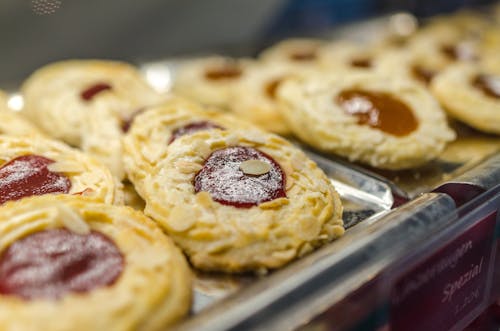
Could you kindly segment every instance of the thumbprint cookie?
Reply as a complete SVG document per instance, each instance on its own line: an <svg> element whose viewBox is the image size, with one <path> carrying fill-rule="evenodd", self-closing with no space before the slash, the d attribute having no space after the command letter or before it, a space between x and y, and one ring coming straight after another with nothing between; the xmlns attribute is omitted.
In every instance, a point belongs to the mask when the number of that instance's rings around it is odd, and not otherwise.
<svg viewBox="0 0 500 331"><path fill-rule="evenodd" d="M425 88L409 80L395 77L388 77L374 73L355 73L329 77L321 76L286 80L278 92L278 97L283 105L283 114L295 135L308 144L318 149L346 157L350 160L365 163L377 168L398 169L416 167L438 156L442 151L447 143L455 138L455 134L448 126L445 114L437 102Z"/></svg>
<svg viewBox="0 0 500 331"><path fill-rule="evenodd" d="M280 42L261 52L259 56L259 60L267 62L279 62L291 64L298 66L315 66L318 64L320 48L324 45L324 41L318 39L297 38L293 39L287 39Z"/></svg>
<svg viewBox="0 0 500 331"><path fill-rule="evenodd" d="M166 157L169 147L175 140L184 135L188 135L198 131L219 129L224 130L238 128L253 129L252 125L215 110L208 109L194 102L178 97L173 98L161 105L149 109L133 118L129 125L128 131L124 139L124 162L129 180L133 183L137 191L142 196L143 179L150 173L157 163Z"/></svg>
<svg viewBox="0 0 500 331"><path fill-rule="evenodd" d="M242 272L247 271L260 272L279 267L325 243L339 237L344 233L341 202L337 193L324 173L297 148L278 136L260 131L244 130L205 130L178 138L170 145L166 157L159 161L143 179L143 196L146 203L145 213L157 221L183 250L193 265L198 269L228 272Z"/></svg>
<svg viewBox="0 0 500 331"><path fill-rule="evenodd" d="M305 74L312 69L298 67L285 62L259 62L247 68L246 75L235 85L231 99L230 109L239 118L247 120L268 131L287 136L290 132L278 108L280 106L276 98L276 93L280 83L290 76Z"/></svg>
<svg viewBox="0 0 500 331"><path fill-rule="evenodd" d="M68 331L107 330L111 331L140 330L163 330L187 313L191 298L191 275L184 257L169 238L165 236L159 227L141 213L128 207L108 205L91 201L85 197L60 195L33 197L0 205L0 324L3 330L35 330Z"/></svg>
<svg viewBox="0 0 500 331"><path fill-rule="evenodd" d="M478 65L468 64L457 64L448 68L436 77L431 86L433 93L438 99L449 114L459 120L479 130L490 133L500 134L500 70L494 71L490 69L486 69Z"/></svg>
<svg viewBox="0 0 500 331"><path fill-rule="evenodd" d="M177 95L186 97L199 102L205 105L219 107L226 110L229 106L230 95L233 87L246 73L246 67L251 61L249 60L235 59L219 56L212 56L193 60L188 60L183 64L181 64L175 75L173 90Z"/></svg>
<svg viewBox="0 0 500 331"><path fill-rule="evenodd" d="M33 73L23 84L22 91L25 101L23 112L28 118L50 136L58 139L77 147L87 146L92 147L88 152L92 154L92 148L96 149L93 142L83 142L96 133L88 130L95 128L106 131L108 136L119 133L119 128L115 123L127 118L132 114L143 107L161 102L164 98L153 90L134 67L128 64L114 61L94 60L68 60L47 65ZM114 160L120 156L115 156L110 158L102 157L103 153L99 152L94 155L107 164L120 180L123 176L123 169L117 168L115 163L109 163L109 159ZM119 154L121 147L114 143L108 145L106 141L100 141L101 148L112 154ZM102 125L87 125L87 118L92 118L98 122L102 119ZM113 142L119 141L119 137L113 137ZM103 135L99 130L96 135Z"/></svg>
<svg viewBox="0 0 500 331"><path fill-rule="evenodd" d="M82 195L99 202L121 204L123 199L120 186L115 181L108 169L103 165L89 156L71 148L60 142L39 137L20 137L4 135L0 135L0 205L10 200L16 200L33 195L56 194L63 194Z"/></svg>
<svg viewBox="0 0 500 331"><path fill-rule="evenodd" d="M327 43L319 50L319 60L322 66L327 69L337 71L341 70L360 71L368 71L375 70L377 67L378 58L381 52L382 48L378 47L374 45L368 46L352 42L344 41L337 41L335 42Z"/></svg>
<svg viewBox="0 0 500 331"><path fill-rule="evenodd" d="M17 114L9 109L7 105L7 96L4 92L0 91L0 134L15 135L42 135L42 133L32 124L27 120L23 118L20 114Z"/></svg>

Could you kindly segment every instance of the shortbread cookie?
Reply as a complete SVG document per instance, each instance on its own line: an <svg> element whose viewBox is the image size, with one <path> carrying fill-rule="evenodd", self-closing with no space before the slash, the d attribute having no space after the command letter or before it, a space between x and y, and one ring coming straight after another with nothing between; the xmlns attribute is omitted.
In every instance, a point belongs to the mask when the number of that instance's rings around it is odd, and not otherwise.
<svg viewBox="0 0 500 331"><path fill-rule="evenodd" d="M114 178L106 167L92 158L59 142L39 137L19 137L0 135L0 204L10 200L16 200L33 195L39 195L51 193L56 194L64 194L83 195L94 201L119 204L123 202L120 184L116 184Z"/></svg>
<svg viewBox="0 0 500 331"><path fill-rule="evenodd" d="M467 64L458 64L448 68L434 79L431 86L432 91L450 115L479 130L490 133L500 134L500 71L487 70L477 65Z"/></svg>
<svg viewBox="0 0 500 331"><path fill-rule="evenodd" d="M426 51L421 54L447 61L450 63L458 61L472 62L478 60L480 56L479 40L481 35L488 25L483 18L475 14L467 12L462 12L446 17L440 17L436 18L417 32L411 39L407 47L411 52Z"/></svg>
<svg viewBox="0 0 500 331"><path fill-rule="evenodd" d="M294 133L301 139L312 146L321 150L347 157L350 161L358 161L378 168L397 169L416 167L436 157L444 148L446 143L454 139L455 135L447 124L445 115L433 97L422 87L406 79L385 76L378 74L361 74L356 74L325 77L321 76L285 81L278 92L278 97L283 104L283 114Z"/></svg>
<svg viewBox="0 0 500 331"><path fill-rule="evenodd" d="M238 128L247 129L255 129L252 125L215 110L208 109L198 104L182 98L173 98L167 102L137 115L131 124L124 141L125 154L124 159L128 177L134 184L139 194L143 195L142 185L143 179L151 173L156 164L166 157L169 145L175 140L183 135L191 134L196 131L218 129L222 130Z"/></svg>
<svg viewBox="0 0 500 331"><path fill-rule="evenodd" d="M151 172L143 178L144 196L146 203L145 213L157 221L183 250L195 267L204 270L215 270L227 272L262 271L279 267L319 246L343 235L342 208L340 199L324 173L298 149L278 136L250 130L206 130L179 138L170 145L167 156L155 165Z"/></svg>
<svg viewBox="0 0 500 331"><path fill-rule="evenodd" d="M330 70L355 70L366 71L375 70L377 66L378 58L382 51L382 49L374 46L368 46L346 41L338 41L326 44L320 48L318 57L322 66Z"/></svg>
<svg viewBox="0 0 500 331"><path fill-rule="evenodd" d="M159 103L165 98L159 95L148 85L135 68L125 63L110 61L88 60L72 60L50 64L38 70L28 78L21 88L25 101L24 114L47 134L77 147L82 147L91 154L93 150L86 150L86 146L96 146L94 142L84 142L90 137L102 135L106 138L111 137L114 142L119 141L119 128L116 123L125 120L135 112L143 107ZM105 151L104 158L101 152L94 155L107 164L120 180L123 176L123 170L114 163L109 161L120 158L121 145L114 143L109 143L105 139L98 142ZM94 125L86 123L88 118L92 118L101 125ZM113 156L108 158L106 153Z"/></svg>
<svg viewBox="0 0 500 331"><path fill-rule="evenodd" d="M3 330L49 330L53 331L82 330L107 330L111 331L140 330L163 330L187 313L190 304L191 290L191 276L186 262L181 253L153 222L140 213L128 208L93 202L84 197L66 196L41 196L4 204L0 209L0 324Z"/></svg>
<svg viewBox="0 0 500 331"><path fill-rule="evenodd" d="M181 65L176 73L174 81L173 90L176 94L195 100L205 105L219 107L223 109L227 109L229 105L229 101L232 88L246 73L246 67L250 60L240 60L219 56L210 57L189 61Z"/></svg>
<svg viewBox="0 0 500 331"><path fill-rule="evenodd" d="M399 76L406 79L412 80L422 85L427 86L438 73L449 65L449 61L439 56L434 56L424 49L410 51L405 49L393 49L380 55L377 61L377 71L384 75L395 76Z"/></svg>
<svg viewBox="0 0 500 331"><path fill-rule="evenodd" d="M269 62L278 62L287 63L299 66L315 66L318 64L320 47L324 45L324 41L318 39L297 38L293 39L287 39L280 42L263 51L259 56L259 60Z"/></svg>
<svg viewBox="0 0 500 331"><path fill-rule="evenodd" d="M231 111L240 118L247 120L270 132L286 135L291 134L278 108L280 106L276 99L276 92L281 82L288 77L299 75L306 74L310 71L305 68L300 68L285 62L261 62L247 68L246 75L235 86L232 96L230 106Z"/></svg>
<svg viewBox="0 0 500 331"><path fill-rule="evenodd" d="M7 105L7 95L0 90L0 134L17 135L25 136L26 135L43 135L35 126L25 119L19 114L17 114L10 110Z"/></svg>

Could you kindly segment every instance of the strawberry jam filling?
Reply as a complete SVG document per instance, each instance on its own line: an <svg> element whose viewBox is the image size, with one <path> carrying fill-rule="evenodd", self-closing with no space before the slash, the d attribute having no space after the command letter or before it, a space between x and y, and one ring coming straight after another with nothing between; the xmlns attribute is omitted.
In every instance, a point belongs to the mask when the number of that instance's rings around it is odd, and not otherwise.
<svg viewBox="0 0 500 331"><path fill-rule="evenodd" d="M27 196L40 195L51 193L68 193L71 187L71 181L65 175L51 171L46 167L54 161L45 157L37 155L25 155L16 158L3 165L0 169L0 205L10 200L17 200Z"/></svg>
<svg viewBox="0 0 500 331"><path fill-rule="evenodd" d="M173 131L168 143L169 144L170 144L178 138L182 136L191 134L198 131L215 129L219 129L224 130L224 128L216 124L212 123L208 121L196 121L198 122L193 122L186 125L178 128Z"/></svg>
<svg viewBox="0 0 500 331"><path fill-rule="evenodd" d="M205 162L204 166L196 175L194 181L194 187L196 193L203 191L209 192L213 200L225 205L233 206L239 208L249 208L264 202L269 201L286 196L286 178L284 173L279 164L270 156L256 149L250 147L237 146L221 149L213 152ZM256 175L245 174L240 167L242 163L249 160L258 160L266 163L270 165L270 170L264 174Z"/></svg>
<svg viewBox="0 0 500 331"><path fill-rule="evenodd" d="M86 89L80 93L80 97L85 101L89 101L93 99L96 95L104 91L112 89L111 85L104 83L98 83L96 84L91 86Z"/></svg>
<svg viewBox="0 0 500 331"><path fill-rule="evenodd" d="M13 295L27 300L32 299L58 299L71 292L83 293L99 287L112 285L121 274L124 266L124 259L120 251L111 239L101 233L94 231L84 235L77 234L61 228L47 230L35 233L21 239L10 245L0 256L0 293L4 295Z"/></svg>

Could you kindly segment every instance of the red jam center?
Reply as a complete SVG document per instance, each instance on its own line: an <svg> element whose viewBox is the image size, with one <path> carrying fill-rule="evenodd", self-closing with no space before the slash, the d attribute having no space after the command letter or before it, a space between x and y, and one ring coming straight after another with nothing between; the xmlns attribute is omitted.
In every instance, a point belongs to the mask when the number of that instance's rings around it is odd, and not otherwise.
<svg viewBox="0 0 500 331"><path fill-rule="evenodd" d="M388 93L351 89L342 91L337 97L336 101L343 109L348 114L357 117L359 124L366 125L396 136L405 136L417 129L418 123L410 108L404 103Z"/></svg>
<svg viewBox="0 0 500 331"><path fill-rule="evenodd" d="M45 157L36 155L25 155L16 158L5 164L0 169L0 205L10 200L17 200L27 196L40 195L51 193L68 193L71 187L71 181L65 176L59 173L49 171L47 166L55 161Z"/></svg>
<svg viewBox="0 0 500 331"><path fill-rule="evenodd" d="M475 77L472 82L473 86L479 89L486 95L492 98L500 99L500 77L484 74L480 74Z"/></svg>
<svg viewBox="0 0 500 331"><path fill-rule="evenodd" d="M225 65L217 67L207 69L205 73L205 78L209 80L213 80L217 81L222 80L228 80L238 78L242 75L243 71L241 69L237 64L231 63L226 63Z"/></svg>
<svg viewBox="0 0 500 331"><path fill-rule="evenodd" d="M120 251L111 239L101 233L93 231L85 235L76 234L64 229L52 229L35 233L19 240L10 245L0 256L0 293L4 295L13 295L26 299L58 299L70 292L88 292L95 288L111 285L115 282L122 272L124 265L124 259Z"/></svg>
<svg viewBox="0 0 500 331"><path fill-rule="evenodd" d="M95 95L103 91L112 89L111 85L110 85L106 83L98 83L94 85L93 85L82 91L80 95L83 100L85 101L89 101L93 99Z"/></svg>
<svg viewBox="0 0 500 331"><path fill-rule="evenodd" d="M213 200L225 205L230 205L239 208L249 208L264 202L269 201L286 196L285 185L286 187L286 178L284 172L276 161L264 153L250 147L236 146L218 150L212 153L206 161L203 167L194 178L194 187L196 193L203 191L209 192ZM240 168L240 164L248 160L259 160L268 163L271 167L269 172L261 175L246 175Z"/></svg>
<svg viewBox="0 0 500 331"><path fill-rule="evenodd" d="M224 128L208 121L199 121L197 122L193 122L184 126L178 128L173 131L169 141L168 144L170 144L178 138L184 135L188 135L198 131L214 129L219 129L224 130Z"/></svg>

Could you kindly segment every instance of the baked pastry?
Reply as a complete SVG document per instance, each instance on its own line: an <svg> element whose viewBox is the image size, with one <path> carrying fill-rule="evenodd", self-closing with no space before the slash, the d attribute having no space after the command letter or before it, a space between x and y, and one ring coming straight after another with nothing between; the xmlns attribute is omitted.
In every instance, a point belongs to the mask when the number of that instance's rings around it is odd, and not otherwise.
<svg viewBox="0 0 500 331"><path fill-rule="evenodd" d="M262 51L259 56L259 60L267 62L278 62L287 63L299 66L317 66L318 64L320 48L324 45L324 41L318 39L298 38L286 39Z"/></svg>
<svg viewBox="0 0 500 331"><path fill-rule="evenodd" d="M288 77L298 75L307 74L309 70L292 65L286 62L260 62L247 67L246 73L234 87L231 95L230 110L238 117L249 121L264 129L277 134L286 135L291 134L278 108L280 106L276 99L276 92L281 82Z"/></svg>
<svg viewBox="0 0 500 331"><path fill-rule="evenodd" d="M105 153L94 153L96 157L100 159L110 167L114 175L120 179L123 177L123 169L113 162L108 161L120 158L121 146L115 142L120 140L118 123L123 120L127 120L132 114L143 107L161 102L165 98L156 93L145 81L134 67L124 63L111 61L89 60L71 60L50 64L38 70L29 77L22 86L22 93L25 99L24 114L47 134L77 147L82 147L86 151L92 154L93 150L89 146L98 149L92 139L93 135L103 135L112 141L100 140L98 144ZM100 125L87 124L89 117L97 121ZM84 139L91 139L91 142L85 142ZM107 153L112 155L109 159Z"/></svg>
<svg viewBox="0 0 500 331"><path fill-rule="evenodd" d="M374 46L375 45L369 46L347 41L337 41L328 43L319 49L318 56L320 64L326 69L338 71L341 70L358 71L369 71L377 69L377 61L382 49Z"/></svg>
<svg viewBox="0 0 500 331"><path fill-rule="evenodd" d="M441 56L435 56L429 53L427 49L412 50L402 49L393 49L381 54L377 60L377 71L384 75L399 76L404 79L408 79L424 86L428 86L432 80L438 73L449 65L449 61Z"/></svg>
<svg viewBox="0 0 500 331"><path fill-rule="evenodd" d="M0 134L17 135L43 135L37 128L24 118L20 115L15 113L8 108L7 103L7 96L4 92L0 91Z"/></svg>
<svg viewBox="0 0 500 331"><path fill-rule="evenodd" d="M490 133L500 134L500 71L487 70L479 65L467 64L457 64L448 68L436 77L432 83L431 88L434 94L450 115L471 126L479 130Z"/></svg>
<svg viewBox="0 0 500 331"><path fill-rule="evenodd" d="M445 114L427 90L409 80L391 76L384 76L376 73L346 74L339 76L319 76L285 81L278 91L278 97L283 105L283 114L295 135L308 144L318 149L346 157L350 160L365 163L377 168L400 169L416 167L438 156L448 142L455 138L455 134L447 125Z"/></svg>
<svg viewBox="0 0 500 331"><path fill-rule="evenodd" d="M186 314L189 308L191 292L191 276L186 262L181 253L153 222L140 213L129 208L93 202L82 196L32 197L0 206L0 324L3 330L49 330L53 331L84 330L107 330L111 331L130 330L162 330Z"/></svg>
<svg viewBox="0 0 500 331"><path fill-rule="evenodd" d="M33 195L39 195L48 193L63 194L83 195L94 201L119 204L123 202L120 184L117 184L108 169L96 160L81 152L73 149L60 142L40 137L19 137L4 135L0 135L0 203Z"/></svg>
<svg viewBox="0 0 500 331"><path fill-rule="evenodd" d="M193 265L198 269L231 272L255 271L259 272L278 267L343 234L342 209L340 199L324 173L298 149L278 136L260 131L244 130L205 130L178 138L169 146L167 156L157 162L141 181L146 207L144 212L158 222L184 251Z"/></svg>
<svg viewBox="0 0 500 331"><path fill-rule="evenodd" d="M460 12L449 16L436 17L429 23L418 31L411 39L408 44L408 49L413 52L420 51L423 55L427 55L451 63L457 61L476 62L480 56L479 40L482 33L486 30L489 25L485 19L476 13L468 12Z"/></svg>
<svg viewBox="0 0 500 331"><path fill-rule="evenodd" d="M255 126L239 120L227 114L222 113L216 110L208 109L194 102L181 98L173 98L163 104L137 115L132 122L124 139L124 146L125 150L124 161L128 176L139 194L144 197L142 189L142 180L151 173L158 162L166 157L169 146L173 141L181 136L202 130L240 128L251 129Z"/></svg>
<svg viewBox="0 0 500 331"><path fill-rule="evenodd" d="M229 101L232 88L246 73L246 68L251 60L240 60L219 56L209 57L188 61L180 66L175 75L173 90L177 95L183 96L194 100L208 106L213 106L225 109L229 108Z"/></svg>

